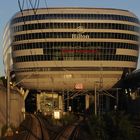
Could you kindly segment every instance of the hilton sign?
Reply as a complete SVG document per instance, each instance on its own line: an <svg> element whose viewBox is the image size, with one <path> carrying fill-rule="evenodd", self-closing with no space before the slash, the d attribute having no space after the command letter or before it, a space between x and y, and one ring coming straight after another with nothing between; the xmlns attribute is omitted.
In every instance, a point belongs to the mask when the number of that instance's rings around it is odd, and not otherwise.
<svg viewBox="0 0 140 140"><path fill-rule="evenodd" d="M89 35L83 35L79 33L80 34L72 34L72 38L89 38Z"/></svg>
<svg viewBox="0 0 140 140"><path fill-rule="evenodd" d="M78 28L77 26L77 33L72 34L72 38L89 38L89 35L83 35L84 31L84 27L83 26L79 26Z"/></svg>

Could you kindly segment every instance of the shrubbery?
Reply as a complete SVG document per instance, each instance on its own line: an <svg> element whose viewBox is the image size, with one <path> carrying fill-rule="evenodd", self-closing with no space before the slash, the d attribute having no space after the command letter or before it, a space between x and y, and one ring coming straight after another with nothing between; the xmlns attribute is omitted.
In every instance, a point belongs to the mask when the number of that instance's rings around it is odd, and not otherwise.
<svg viewBox="0 0 140 140"><path fill-rule="evenodd" d="M63 116L60 121L62 121L60 122L64 125L67 125L72 123L77 119L75 115L70 113L68 113L64 115Z"/></svg>
<svg viewBox="0 0 140 140"><path fill-rule="evenodd" d="M136 134L135 133L134 129L131 123L131 121L129 121L129 116L122 112L118 112L114 111L113 112L107 113L99 117L100 116L91 115L89 118L88 123L89 129L93 139L98 140L136 140L137 138Z"/></svg>

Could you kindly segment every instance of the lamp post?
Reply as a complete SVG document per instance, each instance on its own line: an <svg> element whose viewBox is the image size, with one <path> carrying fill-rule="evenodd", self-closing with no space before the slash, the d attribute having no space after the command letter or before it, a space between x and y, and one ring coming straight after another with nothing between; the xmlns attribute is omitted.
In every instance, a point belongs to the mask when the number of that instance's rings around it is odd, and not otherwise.
<svg viewBox="0 0 140 140"><path fill-rule="evenodd" d="M6 118L7 128L6 135L8 136L13 135L13 132L10 126L10 53L8 53L7 56L7 74L6 72L7 76L7 89L6 102L7 106L6 104L6 112L7 110L6 114Z"/></svg>

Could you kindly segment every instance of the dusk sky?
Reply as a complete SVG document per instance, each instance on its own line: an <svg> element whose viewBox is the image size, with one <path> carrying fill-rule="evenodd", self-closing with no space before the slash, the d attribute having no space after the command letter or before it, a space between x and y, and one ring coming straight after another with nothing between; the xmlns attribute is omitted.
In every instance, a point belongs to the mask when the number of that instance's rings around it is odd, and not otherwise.
<svg viewBox="0 0 140 140"><path fill-rule="evenodd" d="M115 8L128 10L132 12L140 18L140 0L40 0L40 6L38 7L46 7L45 1L47 2L47 6L50 7L82 7L107 8ZM4 28L6 24L17 11L19 11L18 0L2 0L0 2L0 76L4 75L3 57L2 52L2 33L3 35ZM24 9L26 8L29 3L27 5L27 1L29 1L29 0L19 0L22 3L25 1L24 5ZM34 4L35 0L31 0ZM137 67L140 67L140 63L139 66Z"/></svg>

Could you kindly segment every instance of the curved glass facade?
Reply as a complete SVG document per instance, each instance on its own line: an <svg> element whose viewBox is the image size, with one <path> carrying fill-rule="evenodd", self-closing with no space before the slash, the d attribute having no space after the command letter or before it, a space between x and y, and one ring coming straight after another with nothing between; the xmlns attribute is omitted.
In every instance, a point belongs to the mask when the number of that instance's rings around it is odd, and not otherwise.
<svg viewBox="0 0 140 140"><path fill-rule="evenodd" d="M25 16L20 17L16 18L15 17L12 21L12 25L13 24L21 22L29 21L38 20L54 19L78 19L91 20L89 19L96 20L116 20L127 21L132 22L139 23L139 20L137 18L129 16L122 15L108 14L81 14L83 13L79 14L74 13L72 14L67 14L64 13L60 14L40 14Z"/></svg>
<svg viewBox="0 0 140 140"><path fill-rule="evenodd" d="M114 23L37 23L33 24L29 24L16 26L13 27L13 31L16 32L24 31L29 30L45 29L55 29L53 28L58 29L76 29L77 27L81 27L85 29L110 29L123 30L134 31L139 32L139 27L137 26L124 24L122 23L123 24L116 23L118 24Z"/></svg>
<svg viewBox="0 0 140 140"><path fill-rule="evenodd" d="M17 76L20 79L25 75L35 71L39 74L38 78L42 84L42 86L38 84L38 88L30 81L36 78L34 76L28 81L23 84L30 88L35 88L39 89L47 87L49 89L53 87L53 84L49 85L44 85L44 80L42 74L44 74L44 78L51 74L54 80L53 81L57 81L57 75L50 72L65 72L67 71L70 75L72 71L72 77L77 78L76 73L79 72L81 79L78 78L72 81L65 81L65 74L60 74L61 80L59 79L62 83L65 82L66 84L64 88L72 88L74 83L83 80L82 77L88 77L87 81L94 83L100 77L99 74L100 66L104 72L109 74L103 74L105 78L111 79L110 84L108 84L108 88L112 86L120 79L124 70L133 71L136 67L138 58L139 44L139 21L135 15L129 11L113 9L83 8L51 8L47 9L38 9L35 15L32 10L25 10L22 14L18 13L12 18L11 23L11 28L12 50L14 66ZM85 83L90 90L91 86L89 86ZM80 71L85 73L80 75ZM29 87L27 86L27 82L31 86Z"/></svg>

